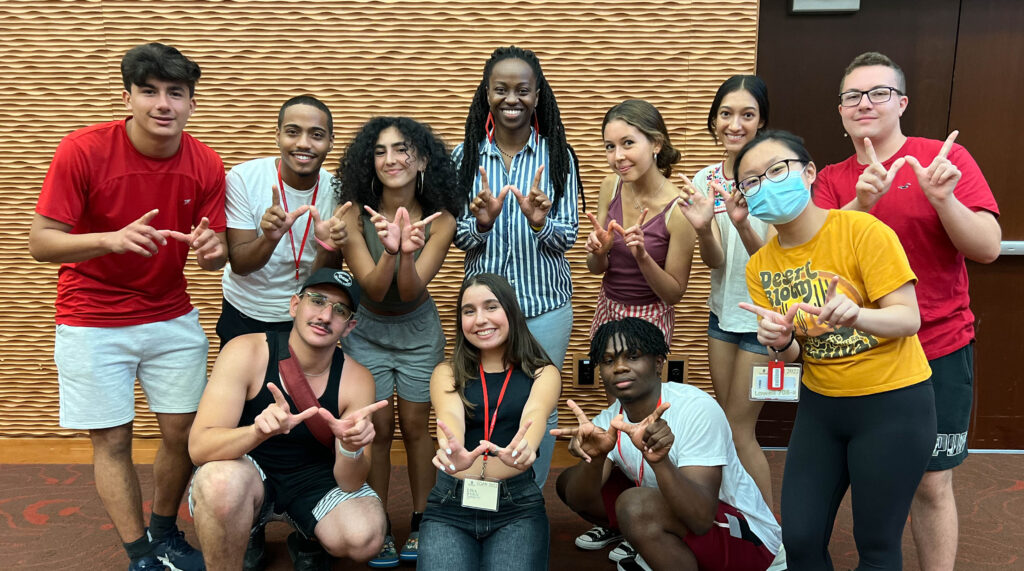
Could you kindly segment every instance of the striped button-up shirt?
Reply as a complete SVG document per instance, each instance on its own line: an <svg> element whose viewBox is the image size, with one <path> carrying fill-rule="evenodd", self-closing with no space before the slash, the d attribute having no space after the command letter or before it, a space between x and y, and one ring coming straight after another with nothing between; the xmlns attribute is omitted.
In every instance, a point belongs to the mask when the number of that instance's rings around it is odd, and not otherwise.
<svg viewBox="0 0 1024 571"><path fill-rule="evenodd" d="M515 290L518 301L526 317L534 317L558 308L570 300L572 292L570 269L564 253L575 244L578 231L577 188L576 165L570 154L571 166L562 198L558 202L553 201L554 190L549 178L547 138L531 135L527 144L515 157L507 171L497 144L484 139L479 148L479 164L485 169L492 192L496 196L505 185L511 184L525 194L529 192L538 167L545 165L539 188L554 202L541 231L533 231L515 196L510 192L506 195L502 211L489 231L479 232L474 218L467 207L459 218L454 241L455 245L466 252L465 261L466 278L488 272L504 276ZM457 169L462 162L464 149L462 143L451 153ZM470 200L481 191L481 177L476 175Z"/></svg>

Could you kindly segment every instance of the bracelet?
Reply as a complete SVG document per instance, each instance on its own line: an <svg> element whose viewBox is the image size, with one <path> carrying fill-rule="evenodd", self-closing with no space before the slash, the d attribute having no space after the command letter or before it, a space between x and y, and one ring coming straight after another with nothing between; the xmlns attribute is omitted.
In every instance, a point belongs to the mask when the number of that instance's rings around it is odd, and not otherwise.
<svg viewBox="0 0 1024 571"><path fill-rule="evenodd" d="M338 445L338 450L340 454L348 458L353 459L357 459L362 455L363 451L363 447L353 452L347 450L342 447L340 441Z"/></svg>
<svg viewBox="0 0 1024 571"><path fill-rule="evenodd" d="M794 343L795 339L795 332L793 332L790 339L788 343L781 348L775 348L773 345L769 347L776 353L781 353L785 351Z"/></svg>
<svg viewBox="0 0 1024 571"><path fill-rule="evenodd" d="M539 226L535 226L531 224L530 223L530 228L535 232L540 232L542 229L543 231L544 226L543 224Z"/></svg>
<svg viewBox="0 0 1024 571"><path fill-rule="evenodd" d="M395 256L399 255L400 251L400 249L393 252L384 247L385 254L386 253L390 255Z"/></svg>
<svg viewBox="0 0 1024 571"><path fill-rule="evenodd" d="M331 251L335 251L337 250L333 246L328 243L323 241L318 238L314 237L316 241L324 250Z"/></svg>

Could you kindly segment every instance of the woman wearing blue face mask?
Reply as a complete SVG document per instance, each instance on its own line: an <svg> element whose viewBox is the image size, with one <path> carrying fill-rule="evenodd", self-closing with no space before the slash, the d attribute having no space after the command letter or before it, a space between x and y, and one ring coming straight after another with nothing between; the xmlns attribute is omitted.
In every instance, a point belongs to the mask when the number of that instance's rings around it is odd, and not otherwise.
<svg viewBox="0 0 1024 571"><path fill-rule="evenodd" d="M861 568L901 569L902 533L912 499L935 445L936 425L931 370L916 335L920 319L914 287L916 280L894 231L870 215L854 211L824 210L810 202L810 189L817 171L800 138L783 131L764 131L737 154L734 174L752 215L774 225L779 234L751 257L746 273L749 292L755 305L739 304L759 316L758 340L769 349L769 355L789 363L803 359L802 386L798 411L787 454L782 493L782 530L790 569L832 569L828 546L835 515L847 488L852 488L854 527Z"/></svg>

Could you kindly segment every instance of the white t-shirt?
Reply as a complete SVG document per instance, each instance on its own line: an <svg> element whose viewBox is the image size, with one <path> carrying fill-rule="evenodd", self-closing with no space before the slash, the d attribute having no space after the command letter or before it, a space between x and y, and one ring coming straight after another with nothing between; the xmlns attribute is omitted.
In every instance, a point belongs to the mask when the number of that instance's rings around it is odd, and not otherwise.
<svg viewBox="0 0 1024 571"><path fill-rule="evenodd" d="M764 501L759 489L741 464L736 453L727 419L719 404L704 391L691 385L672 383L662 383L662 401L671 404L662 416L674 434L674 442L667 459L675 466L722 466L722 478L719 493L719 500L737 509L744 515L751 529L773 554L778 552L781 544L781 529L770 509ZM620 444L607 455L635 483L643 455L625 435L620 435ZM620 412L621 404L617 400L592 420L600 428L607 429L612 419ZM646 464L643 473L642 486L656 488L658 484L653 468ZM626 416L627 423L642 419L630 419Z"/></svg>
<svg viewBox="0 0 1024 571"><path fill-rule="evenodd" d="M706 196L715 198L715 218L721 233L721 245L726 258L721 267L711 269L711 291L708 302L709 308L719 319L719 327L726 331L737 333L757 332L757 319L755 315L738 307L739 302L752 303L747 289L745 267L750 258L738 232L732 223L726 210L724 200L717 196L712 196L709 185L710 181L718 181L726 191L734 191L733 181L726 178L722 162L709 166L699 171L692 180L696 188ZM755 217L751 216L747 218L755 232L763 238L768 230L768 225Z"/></svg>
<svg viewBox="0 0 1024 571"><path fill-rule="evenodd" d="M223 297L246 316L266 322L290 321L289 300L310 274L318 246L311 226L304 248L301 252L299 278L295 274L295 256L288 233L281 238L267 263L262 268L245 276L234 273L229 262L222 276ZM261 236L260 222L265 212L272 204L272 187L278 184L276 161L278 156L251 160L233 167L226 177L226 215L228 229L254 230ZM316 206L322 217L329 217L333 212L336 202L331 182L333 176L321 167ZM289 212L310 203L315 189L297 190L284 184L285 195ZM309 218L308 213L297 218L291 229L296 254L300 246Z"/></svg>

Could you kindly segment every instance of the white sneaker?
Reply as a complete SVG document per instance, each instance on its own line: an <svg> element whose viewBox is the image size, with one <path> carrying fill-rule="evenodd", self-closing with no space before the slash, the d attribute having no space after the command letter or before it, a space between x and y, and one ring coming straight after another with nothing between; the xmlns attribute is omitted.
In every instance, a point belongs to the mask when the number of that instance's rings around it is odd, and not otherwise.
<svg viewBox="0 0 1024 571"><path fill-rule="evenodd" d="M633 557L637 555L637 551L631 546L628 541L622 540L619 545L610 551L608 557L611 561L618 562L624 559Z"/></svg>
<svg viewBox="0 0 1024 571"><path fill-rule="evenodd" d="M625 558L617 562L617 571L653 571L650 566L648 566L641 556L637 552L634 556Z"/></svg>
<svg viewBox="0 0 1024 571"><path fill-rule="evenodd" d="M784 571L788 568L786 560L786 554L784 546L780 544L780 548L772 564L768 567L766 571Z"/></svg>
<svg viewBox="0 0 1024 571"><path fill-rule="evenodd" d="M575 539L575 545L581 549L588 550L596 550L601 549L614 542L622 540L622 536L619 531L599 526L595 526Z"/></svg>

